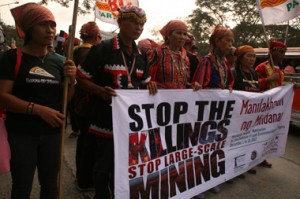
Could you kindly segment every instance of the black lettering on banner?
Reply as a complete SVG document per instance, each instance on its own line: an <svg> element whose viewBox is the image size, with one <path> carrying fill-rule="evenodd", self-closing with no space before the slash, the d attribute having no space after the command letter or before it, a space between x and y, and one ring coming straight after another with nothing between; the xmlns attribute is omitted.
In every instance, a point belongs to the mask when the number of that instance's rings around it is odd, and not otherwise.
<svg viewBox="0 0 300 199"><path fill-rule="evenodd" d="M228 129L223 126L227 126L230 125L230 120L228 119L223 119L225 120L221 120L219 123L217 128L218 130L221 134L216 135L215 141L218 141L216 142L224 140L227 138L228 130Z"/></svg>
<svg viewBox="0 0 300 199"><path fill-rule="evenodd" d="M157 108L157 124L160 126L165 126L170 123L171 115L171 105L169 103L163 102L164 103L160 103Z"/></svg>
<svg viewBox="0 0 300 199"><path fill-rule="evenodd" d="M232 118L232 115L229 113L234 110L233 106L235 103L236 102L232 100L228 100L230 101L227 101L226 109L225 112L224 119L227 118Z"/></svg>
<svg viewBox="0 0 300 199"><path fill-rule="evenodd" d="M215 178L219 177L221 175L225 174L225 154L223 150L215 150L211 155L211 176ZM222 160L224 161L219 161Z"/></svg>
<svg viewBox="0 0 300 199"><path fill-rule="evenodd" d="M216 133L217 125L218 124L214 121L207 121L202 125L199 141L199 143L202 144L212 143L214 141Z"/></svg>
<svg viewBox="0 0 300 199"><path fill-rule="evenodd" d="M134 104L135 105L131 105L128 109L128 113L129 117L135 121L136 122L130 122L129 125L130 130L136 132L136 131L140 131L143 127L143 119L137 114L135 113L140 112L141 112L140 107L138 105Z"/></svg>
<svg viewBox="0 0 300 199"><path fill-rule="evenodd" d="M179 123L180 119L180 115L184 115L183 114L187 113L188 109L188 103L184 102L175 102L174 107L173 123L175 124Z"/></svg>
<svg viewBox="0 0 300 199"><path fill-rule="evenodd" d="M197 121L203 121L204 119L204 112L205 106L206 106L210 103L207 101L196 101L196 103L195 103L198 107L198 112Z"/></svg>
<svg viewBox="0 0 300 199"><path fill-rule="evenodd" d="M178 189L181 192L183 192L187 190L186 184L186 180L185 165L184 161L180 162L179 161L178 168L178 172L174 164L169 167L170 189L170 197L172 197L176 195L176 184Z"/></svg>
<svg viewBox="0 0 300 199"><path fill-rule="evenodd" d="M149 198L150 198L150 190L153 199L158 199L159 189L159 179L160 177L159 172L155 172L155 173L148 175L147 180L146 187L144 190L144 186L143 177L140 177L129 181L130 191L130 199Z"/></svg>
<svg viewBox="0 0 300 199"><path fill-rule="evenodd" d="M151 116L150 109L153 109L154 108L154 104L143 104L142 107L143 110L144 108L146 117L148 128L152 128Z"/></svg>
<svg viewBox="0 0 300 199"><path fill-rule="evenodd" d="M209 120L220 120L222 117L222 115L224 107L225 102L223 101L212 101L211 104L209 118Z"/></svg>

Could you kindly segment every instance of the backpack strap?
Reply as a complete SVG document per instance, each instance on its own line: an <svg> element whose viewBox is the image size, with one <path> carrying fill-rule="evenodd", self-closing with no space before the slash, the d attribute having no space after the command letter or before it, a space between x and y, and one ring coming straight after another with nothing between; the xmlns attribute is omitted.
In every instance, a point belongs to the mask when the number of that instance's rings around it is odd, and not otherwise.
<svg viewBox="0 0 300 199"><path fill-rule="evenodd" d="M14 79L15 81L18 75L21 64L22 56L22 49L20 48L15 49L17 50L16 53L17 54L16 61L15 69L14 74Z"/></svg>

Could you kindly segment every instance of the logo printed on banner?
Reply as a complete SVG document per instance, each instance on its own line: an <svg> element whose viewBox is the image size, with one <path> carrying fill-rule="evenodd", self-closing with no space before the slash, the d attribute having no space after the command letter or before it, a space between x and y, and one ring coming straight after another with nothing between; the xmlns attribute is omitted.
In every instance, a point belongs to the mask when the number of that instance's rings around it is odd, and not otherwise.
<svg viewBox="0 0 300 199"><path fill-rule="evenodd" d="M275 7L286 2L288 0L260 0L261 9L265 8L266 7Z"/></svg>
<svg viewBox="0 0 300 199"><path fill-rule="evenodd" d="M251 160L255 160L257 156L257 151L255 149L253 152L252 150L251 156Z"/></svg>
<svg viewBox="0 0 300 199"><path fill-rule="evenodd" d="M235 173L239 172L244 169L245 165L246 165L245 163L246 159L245 156L247 155L243 154L241 155L240 155L234 158L234 164L235 162L234 167L235 165L234 169Z"/></svg>
<svg viewBox="0 0 300 199"><path fill-rule="evenodd" d="M292 19L296 17L300 14L300 1L298 0L257 0L257 4L261 18L263 25L268 25L272 24L281 23Z"/></svg>
<svg viewBox="0 0 300 199"><path fill-rule="evenodd" d="M265 143L264 144L263 156L269 154L271 154L277 152L278 148L278 136L276 136L276 137Z"/></svg>
<svg viewBox="0 0 300 199"><path fill-rule="evenodd" d="M125 5L133 5L138 6L139 4L138 0L96 0L95 12L96 18L100 19L101 21L117 25L118 12L118 8Z"/></svg>

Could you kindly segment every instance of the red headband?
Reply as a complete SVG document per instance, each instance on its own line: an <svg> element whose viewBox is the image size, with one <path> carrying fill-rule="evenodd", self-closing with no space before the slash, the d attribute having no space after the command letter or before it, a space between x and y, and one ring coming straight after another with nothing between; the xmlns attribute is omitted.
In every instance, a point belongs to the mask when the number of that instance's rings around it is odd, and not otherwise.
<svg viewBox="0 0 300 199"><path fill-rule="evenodd" d="M277 41L271 41L270 44L269 49L272 50L286 50L287 48L287 47L283 42Z"/></svg>
<svg viewBox="0 0 300 199"><path fill-rule="evenodd" d="M183 21L177 20L172 20L168 22L160 31L161 34L166 41L166 37L170 34L169 33L175 30L182 30L187 31L188 27L187 26Z"/></svg>
<svg viewBox="0 0 300 199"><path fill-rule="evenodd" d="M244 45L239 47L235 50L235 54L238 58L239 57L245 54L245 53L254 52L254 48L252 46L246 45Z"/></svg>
<svg viewBox="0 0 300 199"><path fill-rule="evenodd" d="M35 3L28 3L11 9L11 12L15 21L16 25L17 32L20 38L24 38L25 36L25 32L31 28L32 27L44 21L53 21L55 24L55 19L51 11L45 7Z"/></svg>

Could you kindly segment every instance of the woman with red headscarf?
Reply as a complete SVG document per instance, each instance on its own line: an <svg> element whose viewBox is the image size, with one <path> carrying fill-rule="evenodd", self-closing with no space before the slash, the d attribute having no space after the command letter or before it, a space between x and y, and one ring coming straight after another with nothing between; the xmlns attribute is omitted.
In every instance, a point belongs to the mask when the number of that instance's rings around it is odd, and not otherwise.
<svg viewBox="0 0 300 199"><path fill-rule="evenodd" d="M187 51L183 47L187 39L188 39L187 26L183 21L177 20L170 20L160 31L164 39L164 43L159 47L154 50L149 56L149 62L150 68L151 80L156 82L159 88L170 89L182 89L190 87L197 91L200 87L197 82L190 83L190 64L189 59L187 55Z"/></svg>
<svg viewBox="0 0 300 199"><path fill-rule="evenodd" d="M253 67L255 63L256 59L256 57L253 46L245 45L237 48L234 53L237 58L236 66L232 69L234 76L235 81L234 82L233 89L236 90L240 90L252 92L258 92L260 91L259 87L258 76L256 72L254 71Z"/></svg>
<svg viewBox="0 0 300 199"><path fill-rule="evenodd" d="M62 125L65 121L64 115L60 112L63 93L62 85L65 77L69 79L69 88L68 97L70 98L74 91L76 71L76 67L73 61L69 60L63 63L60 57L53 53L49 53L47 47L53 43L56 30L56 23L53 15L48 9L38 4L32 3L28 3L10 10L15 20L17 30L19 37L24 38L24 45L20 51L13 49L5 52L5 55L1 61L0 74L0 104L5 107L7 111L6 124L11 151L12 199L30 198L34 174L37 166L40 186L40 199L57 199L57 179L59 166L60 148L60 130ZM15 65L20 65L19 70L16 69Z"/></svg>
<svg viewBox="0 0 300 199"><path fill-rule="evenodd" d="M252 46L246 45L244 45L239 47L235 50L234 54L237 58L236 64L234 68L232 68L232 70L234 77L234 82L233 89L235 90L239 90L251 92L260 92L259 84L258 79L258 74L254 71L253 67L255 63L256 59L256 55ZM256 170L252 168L248 172L252 174L256 174Z"/></svg>
<svg viewBox="0 0 300 199"><path fill-rule="evenodd" d="M201 58L193 77L193 81L197 81L201 85L203 89L229 89L231 92L234 81L234 78L232 74L231 69L225 57L231 52L234 39L232 31L222 26L216 26L213 32L210 37L209 41L210 45L210 53L207 55ZM215 186L209 191L216 193L220 191L219 186ZM204 198L204 194L202 193L194 198Z"/></svg>
<svg viewBox="0 0 300 199"><path fill-rule="evenodd" d="M222 26L216 26L209 40L210 46L210 53L202 58L200 58L200 62L193 77L193 80L198 82L202 87L202 88L227 89L231 90L234 82L234 79L232 74L231 69L227 62L226 57L231 51L232 45L234 40L232 31Z"/></svg>

